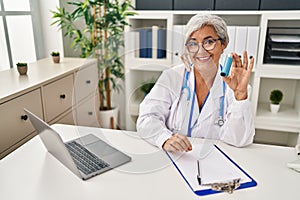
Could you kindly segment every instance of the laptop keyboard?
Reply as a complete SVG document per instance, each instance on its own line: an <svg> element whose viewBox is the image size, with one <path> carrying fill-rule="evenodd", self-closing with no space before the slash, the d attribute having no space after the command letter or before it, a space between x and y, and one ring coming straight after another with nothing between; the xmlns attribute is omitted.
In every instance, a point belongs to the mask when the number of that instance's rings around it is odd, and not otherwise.
<svg viewBox="0 0 300 200"><path fill-rule="evenodd" d="M87 175L97 171L104 168L109 167L109 164L102 160L97 157L80 144L75 141L72 141L68 143L67 142L66 146L74 160L77 166L77 168L85 174Z"/></svg>

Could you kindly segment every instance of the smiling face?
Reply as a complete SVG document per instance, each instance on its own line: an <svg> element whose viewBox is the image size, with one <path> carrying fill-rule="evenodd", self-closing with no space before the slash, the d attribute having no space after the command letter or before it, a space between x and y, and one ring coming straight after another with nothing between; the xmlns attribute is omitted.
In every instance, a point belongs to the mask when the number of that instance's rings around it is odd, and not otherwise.
<svg viewBox="0 0 300 200"><path fill-rule="evenodd" d="M199 44L199 48L198 52L194 53L190 53L191 55L192 62L195 64L200 64L208 62L212 60L214 62L215 66L219 66L219 60L222 53L226 46L226 45L221 43L221 40L217 40L220 39L215 30L212 26L205 26L200 29L192 33L190 37L189 41L195 42ZM207 41L207 39L212 39L216 42L215 46L212 50L206 51L208 50L203 49L202 45L204 41Z"/></svg>

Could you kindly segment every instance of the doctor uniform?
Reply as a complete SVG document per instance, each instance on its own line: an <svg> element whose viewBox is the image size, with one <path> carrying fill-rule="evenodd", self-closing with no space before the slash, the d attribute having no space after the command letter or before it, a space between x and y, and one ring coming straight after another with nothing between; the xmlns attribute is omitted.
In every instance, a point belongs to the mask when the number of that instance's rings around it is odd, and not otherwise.
<svg viewBox="0 0 300 200"><path fill-rule="evenodd" d="M169 139L173 134L178 133L192 137L222 140L226 143L239 147L245 146L252 143L255 134L254 119L250 101L249 100L251 87L248 85L248 98L245 100L237 101L234 96L234 92L224 83L220 75L220 66L214 80L213 84L205 101L201 109L199 109L197 98L195 98L195 88L194 67L188 74L183 64L164 71L149 94L148 94L140 105L139 117L137 121L137 130L141 137L150 143L161 148L165 141ZM221 118L223 123L217 123Z"/></svg>

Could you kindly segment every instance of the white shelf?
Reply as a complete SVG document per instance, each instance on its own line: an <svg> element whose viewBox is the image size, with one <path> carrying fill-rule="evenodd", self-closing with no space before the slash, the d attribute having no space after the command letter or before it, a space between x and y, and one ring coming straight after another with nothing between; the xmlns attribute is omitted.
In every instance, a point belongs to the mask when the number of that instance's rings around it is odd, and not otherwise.
<svg viewBox="0 0 300 200"><path fill-rule="evenodd" d="M275 114L271 113L270 108L270 104L268 103L259 103L255 120L255 128L266 129L284 131L299 132L300 128L300 117L298 113L292 106L288 105L281 105L279 112Z"/></svg>
<svg viewBox="0 0 300 200"><path fill-rule="evenodd" d="M126 77L126 90L128 110L127 115L126 128L130 130L135 130L135 119L138 115L139 111L139 105L143 98L139 88L142 83L152 77L158 77L163 70L171 68L176 62L173 53L178 51L174 47L174 39L178 39L172 32L175 26L185 25L193 15L200 13L205 14L214 14L223 18L226 22L228 26L259 26L259 34L258 51L255 60L255 65L253 69L250 82L252 86L252 91L251 100L253 104L255 115L255 127L261 130L266 139L270 138L270 140L274 139L280 143L281 141L280 137L274 138L272 134L265 134L278 132L283 135L286 133L294 136L294 133L300 133L300 65L278 64L267 64L263 63L264 57L264 49L266 42L268 27L274 26L278 27L283 26L291 26L299 27L300 21L300 15L299 11L137 11L138 14L130 18L131 27L127 29L127 32L133 31L138 28L148 27L154 25L158 25L167 29L167 45L167 59L137 58L138 53L136 52L137 48L134 44L139 44L135 39L135 34L128 35L127 41L127 52L125 62L125 67L128 74ZM284 98L279 113L275 114L271 113L269 107L269 92L276 88L281 89L284 94ZM137 96L142 96L141 98L137 98Z"/></svg>
<svg viewBox="0 0 300 200"><path fill-rule="evenodd" d="M166 65L152 64L143 64L145 65L135 66L130 68L130 70L143 71L153 71L160 72L164 70L169 68L170 67Z"/></svg>
<svg viewBox="0 0 300 200"><path fill-rule="evenodd" d="M279 78L300 79L300 66L298 65L293 65L275 64L262 64L256 69L261 77L278 78Z"/></svg>

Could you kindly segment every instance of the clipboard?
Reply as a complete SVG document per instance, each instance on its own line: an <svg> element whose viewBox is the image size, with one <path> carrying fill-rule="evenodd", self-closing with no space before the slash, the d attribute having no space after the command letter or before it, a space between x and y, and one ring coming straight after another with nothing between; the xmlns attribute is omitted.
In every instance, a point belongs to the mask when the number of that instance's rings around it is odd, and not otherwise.
<svg viewBox="0 0 300 200"><path fill-rule="evenodd" d="M198 182L196 186L195 181L196 181L198 172L196 168L197 166L197 156L195 156L199 150L204 147L199 147L200 143L199 145L194 145L192 153L174 153L166 152L168 156L171 160L175 167L188 185L193 192L197 195L202 196L219 193L224 191L219 191L212 189L212 185L204 184L204 186L198 184ZM238 190L256 186L257 182L246 172L235 162L227 155L215 144L211 144L211 151L213 152L208 152L208 156L201 160L205 163L205 159L210 159L209 157L215 157L211 159L218 159L219 159L217 166L221 161L222 166L230 166L231 170L236 171L237 175L243 177L243 178L239 184L239 187L235 189Z"/></svg>

